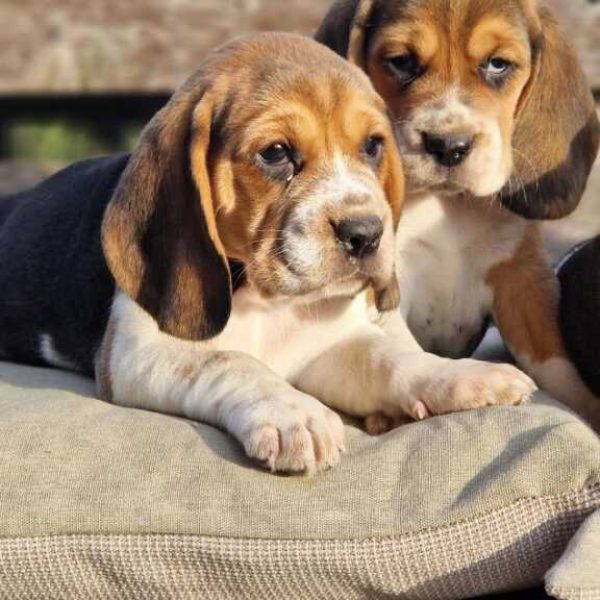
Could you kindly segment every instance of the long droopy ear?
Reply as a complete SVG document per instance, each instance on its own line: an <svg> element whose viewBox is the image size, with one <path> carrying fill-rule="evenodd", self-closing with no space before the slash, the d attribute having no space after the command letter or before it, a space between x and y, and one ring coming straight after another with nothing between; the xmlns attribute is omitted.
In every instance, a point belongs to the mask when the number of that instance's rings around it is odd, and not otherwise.
<svg viewBox="0 0 600 600"><path fill-rule="evenodd" d="M352 63L364 69L365 65L366 38L370 25L369 20L372 13L375 0L338 0L330 9L315 36L315 40L327 46L338 54Z"/></svg>
<svg viewBox="0 0 600 600"><path fill-rule="evenodd" d="M501 195L502 203L512 211L529 219L555 219L567 215L577 207L583 193L598 150L600 131L593 98L575 52L557 23L546 8L536 8L536 0L525 0L529 11L529 23L533 62L532 75L521 97L516 117L513 144L514 169L509 183Z"/></svg>
<svg viewBox="0 0 600 600"><path fill-rule="evenodd" d="M385 144L385 149L384 160L381 167L380 176L380 180L386 196L387 201L392 210L394 222L394 230L398 227L405 195L405 185L404 172L398 148L394 140L393 134L391 134L389 143Z"/></svg>
<svg viewBox="0 0 600 600"><path fill-rule="evenodd" d="M398 149L391 136L390 143L386 144L384 161L381 167L380 179L387 201L391 208L393 217L394 231L398 228L403 203L405 195L405 186L404 173ZM376 294L376 305L379 311L389 311L397 308L400 301L400 290L395 274L388 284L382 289L375 290Z"/></svg>
<svg viewBox="0 0 600 600"><path fill-rule="evenodd" d="M214 337L225 328L231 309L231 280L226 257L215 225L215 211L207 166L210 141L215 135L213 126L216 103L198 82L192 81L175 94L167 106L156 115L143 132L139 146L134 152L105 213L102 229L102 241L105 257L118 286L148 312L165 332L180 338L198 340Z"/></svg>

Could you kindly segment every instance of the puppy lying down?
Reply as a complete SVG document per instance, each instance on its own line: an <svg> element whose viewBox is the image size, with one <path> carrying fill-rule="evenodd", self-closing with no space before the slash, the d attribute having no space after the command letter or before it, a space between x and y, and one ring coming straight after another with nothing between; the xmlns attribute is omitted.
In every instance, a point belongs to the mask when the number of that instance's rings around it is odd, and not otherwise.
<svg viewBox="0 0 600 600"><path fill-rule="evenodd" d="M247 454L274 471L313 472L336 465L345 446L341 419L328 406L360 417L378 413L423 419L431 415L491 405L525 402L536 388L530 379L512 366L442 358L422 351L407 331L388 336L368 318L375 302L383 309L398 303L394 271L394 236L403 197L403 174L384 104L360 70L311 40L288 34L260 34L214 51L147 126L134 153L94 159L73 165L30 190L0 201L0 350L3 358L95 373L100 396L107 401L207 422L225 429L242 444Z"/></svg>

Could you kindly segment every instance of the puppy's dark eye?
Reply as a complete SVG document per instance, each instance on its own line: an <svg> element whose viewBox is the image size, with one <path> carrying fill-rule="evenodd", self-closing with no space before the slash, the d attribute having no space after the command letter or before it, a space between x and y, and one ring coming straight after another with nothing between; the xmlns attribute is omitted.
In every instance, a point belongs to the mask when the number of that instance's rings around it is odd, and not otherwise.
<svg viewBox="0 0 600 600"><path fill-rule="evenodd" d="M417 55L413 52L408 52L405 54L386 58L384 61L388 69L398 80L404 88L423 75L425 68L421 63Z"/></svg>
<svg viewBox="0 0 600 600"><path fill-rule="evenodd" d="M370 136L365 142L363 146L363 152L368 159L375 162L379 160L381 156L383 148L384 142L383 138L376 136Z"/></svg>
<svg viewBox="0 0 600 600"><path fill-rule="evenodd" d="M493 56L495 57L491 57L480 65L480 70L485 80L491 85L495 87L500 87L506 80L515 67L513 63L503 58Z"/></svg>
<svg viewBox="0 0 600 600"><path fill-rule="evenodd" d="M288 146L282 143L277 143L269 146L260 152L259 155L262 161L268 166L275 167L284 166L292 161L293 157L292 149Z"/></svg>

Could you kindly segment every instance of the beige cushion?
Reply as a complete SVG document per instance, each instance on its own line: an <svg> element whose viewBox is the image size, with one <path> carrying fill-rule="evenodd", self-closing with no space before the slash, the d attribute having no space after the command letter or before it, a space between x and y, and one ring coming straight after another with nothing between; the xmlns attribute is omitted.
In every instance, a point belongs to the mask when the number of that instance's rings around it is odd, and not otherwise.
<svg viewBox="0 0 600 600"><path fill-rule="evenodd" d="M348 453L336 469L312 478L274 476L256 469L230 437L211 427L153 413L120 408L95 399L93 382L70 374L0 363L0 598L51 598L68 589L69 597L180 598L358 598L405 594L408 599L458 598L535 584L555 563L584 519L600 506L600 440L568 410L542 395L530 406L474 411L409 425L380 438L371 438L351 424L347 426Z"/></svg>
<svg viewBox="0 0 600 600"><path fill-rule="evenodd" d="M600 511L596 511L592 516L587 519L569 545L562 558L546 576L546 586L548 593L561 600L600 600Z"/></svg>

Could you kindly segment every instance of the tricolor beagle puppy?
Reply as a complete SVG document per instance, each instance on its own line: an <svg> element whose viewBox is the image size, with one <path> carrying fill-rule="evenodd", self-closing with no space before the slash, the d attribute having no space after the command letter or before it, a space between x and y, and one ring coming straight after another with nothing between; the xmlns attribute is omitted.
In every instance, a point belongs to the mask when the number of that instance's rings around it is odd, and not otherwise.
<svg viewBox="0 0 600 600"><path fill-rule="evenodd" d="M422 348L449 357L469 356L478 345L492 317L516 360L539 384L600 427L600 401L585 386L567 356L557 321L559 287L543 248L536 220L560 218L573 210L579 202L597 152L600 133L593 100L573 50L551 15L533 0L340 0L333 6L315 37L366 71L392 113L407 180L407 197L399 230L397 267L401 293L401 311ZM393 334L395 317L384 316L386 330Z"/></svg>
<svg viewBox="0 0 600 600"><path fill-rule="evenodd" d="M421 352L410 336L389 338L369 319L368 298L371 289L384 309L397 299L394 271L394 236L403 197L403 174L385 105L362 72L312 40L285 34L263 34L235 42L213 53L146 127L134 154L89 160L66 169L35 188L0 202L0 347L5 358L84 371L96 376L101 397L118 404L178 415L220 426L239 440L248 455L276 471L313 472L336 464L345 445L341 418L321 403L363 417L384 409L391 417L409 413L413 418L484 405L516 404L528 398L536 386L513 366L444 359Z"/></svg>

